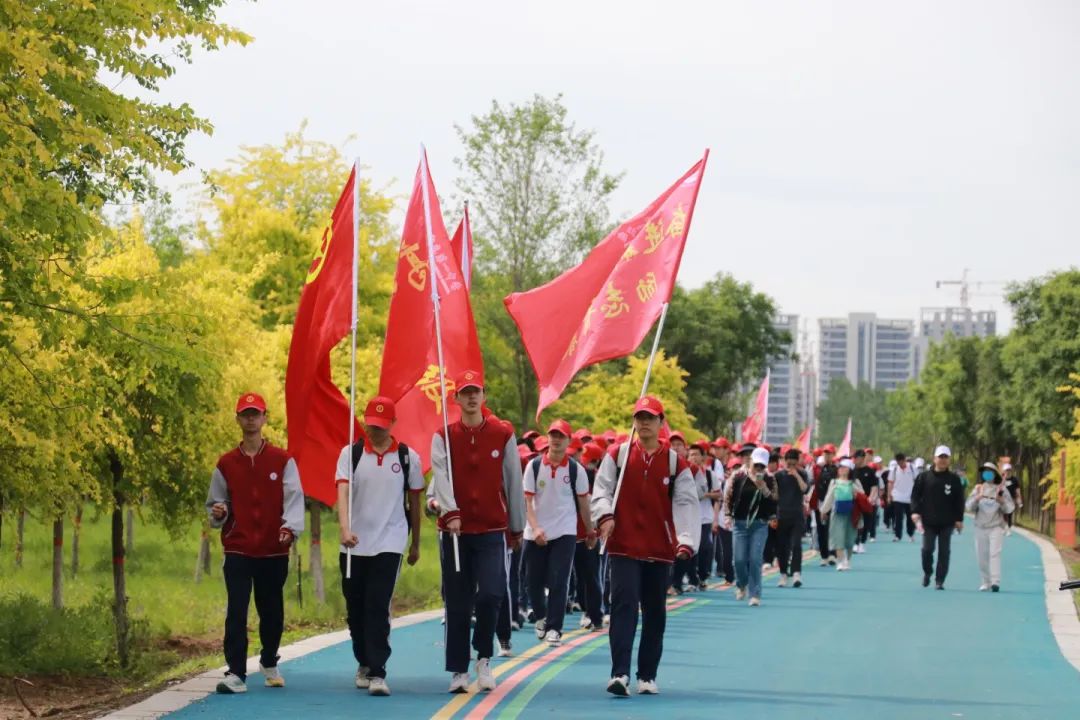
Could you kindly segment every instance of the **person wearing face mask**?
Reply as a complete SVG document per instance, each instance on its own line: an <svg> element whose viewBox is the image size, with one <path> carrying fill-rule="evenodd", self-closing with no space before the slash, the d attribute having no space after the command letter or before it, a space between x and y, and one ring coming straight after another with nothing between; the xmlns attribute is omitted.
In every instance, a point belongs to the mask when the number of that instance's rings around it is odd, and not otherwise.
<svg viewBox="0 0 1080 720"><path fill-rule="evenodd" d="M726 489L724 504L727 524L733 528L733 550L736 587L735 600L741 600L749 595L749 606L755 607L761 604L762 567L763 555L768 532L768 523L775 518L777 493L775 479L766 472L771 455L767 449L759 447L752 450L749 465L739 469L730 480Z"/></svg>
<svg viewBox="0 0 1080 720"><path fill-rule="evenodd" d="M980 571L981 579L980 592L990 591L999 592L1001 579L1001 553L1007 525L1006 515L1014 511L1015 507L1014 501L994 463L986 462L979 471L978 483L965 504L966 510L974 514L976 554Z"/></svg>

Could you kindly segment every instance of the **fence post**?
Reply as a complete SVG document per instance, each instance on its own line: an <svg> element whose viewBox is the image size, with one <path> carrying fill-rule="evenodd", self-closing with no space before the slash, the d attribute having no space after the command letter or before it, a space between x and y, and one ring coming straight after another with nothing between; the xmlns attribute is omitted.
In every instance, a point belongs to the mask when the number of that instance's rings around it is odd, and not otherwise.
<svg viewBox="0 0 1080 720"><path fill-rule="evenodd" d="M1063 448L1060 455L1059 491L1057 504L1055 510L1055 540L1059 546L1073 548L1076 544L1076 508L1071 498L1067 496L1065 489L1066 483L1066 452Z"/></svg>

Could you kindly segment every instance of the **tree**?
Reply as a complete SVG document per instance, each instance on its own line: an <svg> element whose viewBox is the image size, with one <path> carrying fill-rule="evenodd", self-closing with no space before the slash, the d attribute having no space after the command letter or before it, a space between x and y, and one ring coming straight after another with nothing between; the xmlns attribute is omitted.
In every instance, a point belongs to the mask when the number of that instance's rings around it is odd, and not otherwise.
<svg viewBox="0 0 1080 720"><path fill-rule="evenodd" d="M673 293L661 341L669 355L677 356L679 363L688 373L686 392L689 412L697 418L701 428L713 435L721 433L731 422L742 419L746 413L746 388L757 383L764 375L767 362L771 358L790 355L792 339L787 331L777 330L772 323L778 309L772 299L763 293L755 292L749 283L740 283L729 275L719 273L699 288L687 290L678 285Z"/></svg>
<svg viewBox="0 0 1080 720"><path fill-rule="evenodd" d="M885 390L872 388L868 383L860 383L856 389L844 376L830 380L828 397L819 406L817 412L817 435L820 442L839 443L845 432L848 419L852 419L852 449L869 446L883 451L887 448L896 447L888 406L888 394Z"/></svg>
<svg viewBox="0 0 1080 720"><path fill-rule="evenodd" d="M621 178L603 171L603 156L591 131L580 130L570 121L560 96L549 98L536 95L527 103L503 105L494 100L486 114L471 117L471 127L454 126L466 151L454 161L461 174L457 186L474 211L477 279L471 291L488 378L510 378L509 383L491 386L492 406L526 426L537 403L536 380L514 324L503 308L502 299L508 294L538 287L576 262L604 236L609 227L607 201Z"/></svg>

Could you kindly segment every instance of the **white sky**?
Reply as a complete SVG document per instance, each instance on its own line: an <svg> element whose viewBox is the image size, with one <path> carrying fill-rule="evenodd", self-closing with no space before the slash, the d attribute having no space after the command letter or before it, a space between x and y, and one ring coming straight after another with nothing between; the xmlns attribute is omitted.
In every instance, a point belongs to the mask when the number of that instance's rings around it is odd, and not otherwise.
<svg viewBox="0 0 1080 720"><path fill-rule="evenodd" d="M220 167L244 145L279 143L306 118L309 137L338 143L355 134L346 151L369 166L376 181L404 194L417 164L419 142L426 142L434 177L443 196L455 190L452 158L461 151L452 126L486 110L492 99L508 102L561 93L574 121L595 131L610 172L627 172L611 207L617 217L636 213L686 170L708 146L711 154L680 274L682 283L693 287L722 269L774 296L783 311L814 318L858 311L915 319L921 305L958 305L957 289L935 290L935 279L956 279L968 267L973 281L1021 280L1076 263L1080 213L1080 3L1070 0L689 2L567 0L349 2L328 0L233 2L221 18L256 37L251 45L200 56L165 85L166 99L188 102L217 127L213 136L192 139L188 152L199 170ZM999 332L1006 323L994 284L975 290L972 306L999 310ZM199 175L190 173L168 184L195 181Z"/></svg>

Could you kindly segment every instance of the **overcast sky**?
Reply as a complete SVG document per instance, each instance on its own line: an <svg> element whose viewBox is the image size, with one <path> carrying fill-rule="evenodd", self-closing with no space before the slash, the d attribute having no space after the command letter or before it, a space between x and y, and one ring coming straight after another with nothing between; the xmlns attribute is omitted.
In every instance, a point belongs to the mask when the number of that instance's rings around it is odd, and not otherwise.
<svg viewBox="0 0 1080 720"><path fill-rule="evenodd" d="M711 153L679 279L691 287L724 270L774 296L782 310L815 319L859 310L915 320L920 306L958 304L957 288L935 290L935 279L956 279L969 267L972 281L1015 281L1077 263L1080 219L1080 3L1073 0L913 1L660 2L577 0L455 2L288 0L231 3L221 18L254 36L251 45L200 56L164 86L167 99L187 101L217 128L213 136L192 139L188 152L199 170L220 167L243 146L278 142L307 118L310 137L339 143L356 134L345 151L368 165L375 180L403 194L416 166L420 141L426 142L434 178L443 196L454 190L453 157L461 152L453 128L497 100L508 103L561 92L574 122L595 132L609 171L627 173L611 204L616 217L636 213L686 170L708 146ZM1001 284L973 288L972 306L1002 311Z"/></svg>

